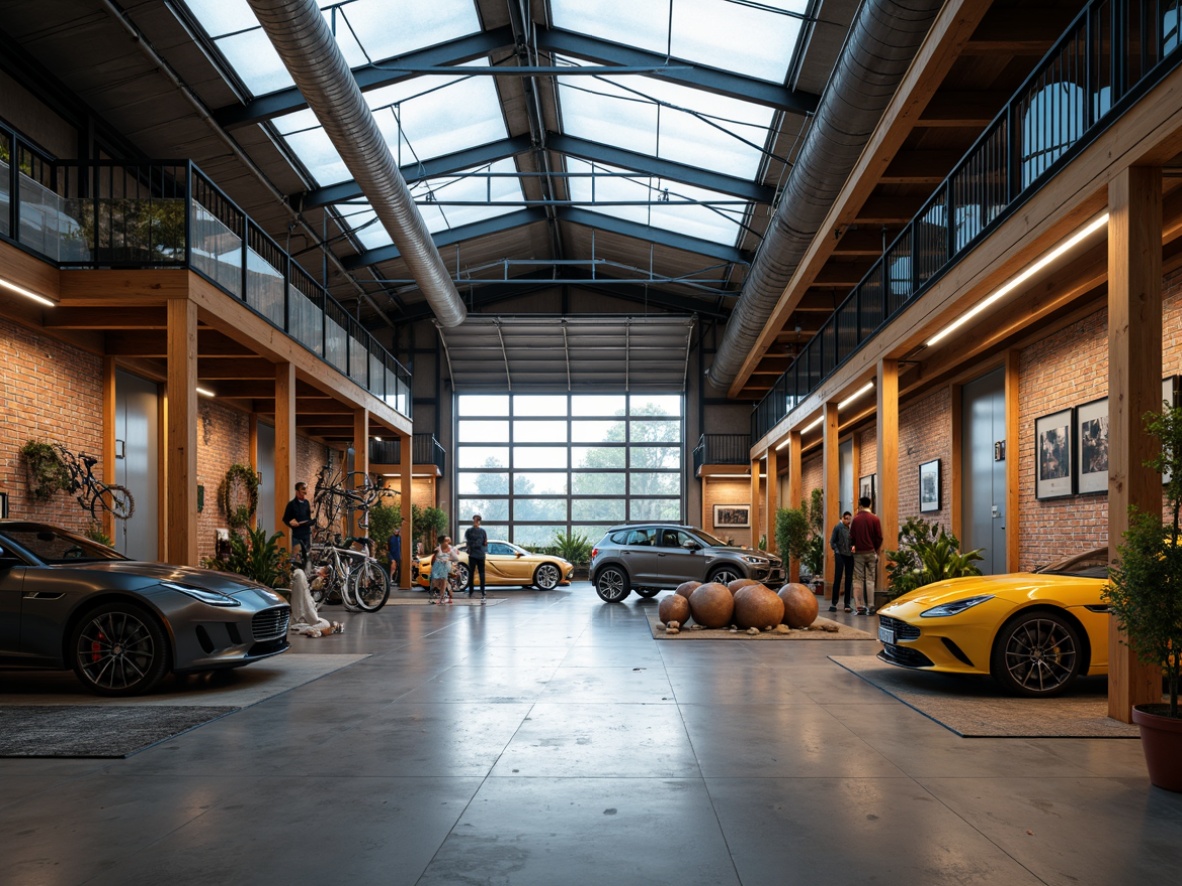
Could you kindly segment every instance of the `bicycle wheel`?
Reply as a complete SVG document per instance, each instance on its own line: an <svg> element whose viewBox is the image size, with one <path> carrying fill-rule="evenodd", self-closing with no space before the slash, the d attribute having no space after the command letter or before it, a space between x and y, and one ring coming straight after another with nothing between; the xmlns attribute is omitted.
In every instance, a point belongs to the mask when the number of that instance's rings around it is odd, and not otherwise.
<svg viewBox="0 0 1182 886"><path fill-rule="evenodd" d="M129 490L122 486L116 485L98 485L96 494L91 504L91 514L97 518L96 509L100 508L109 511L118 520L128 520L134 512L134 501Z"/></svg>
<svg viewBox="0 0 1182 886"><path fill-rule="evenodd" d="M354 569L351 576L352 596L362 611L372 612L381 608L387 601L390 591L389 576L376 560L368 559Z"/></svg>

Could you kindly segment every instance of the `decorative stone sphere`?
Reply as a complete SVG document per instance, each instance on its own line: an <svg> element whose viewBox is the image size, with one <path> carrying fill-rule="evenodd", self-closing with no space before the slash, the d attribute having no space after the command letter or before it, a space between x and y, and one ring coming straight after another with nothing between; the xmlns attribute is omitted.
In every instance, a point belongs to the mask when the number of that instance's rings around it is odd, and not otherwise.
<svg viewBox="0 0 1182 886"><path fill-rule="evenodd" d="M684 623L690 616L690 604L688 598L675 593L661 598L658 609L658 618L667 625L671 622Z"/></svg>
<svg viewBox="0 0 1182 886"><path fill-rule="evenodd" d="M699 587L703 583L692 580L681 583L675 590L675 594L682 596L688 600L692 592Z"/></svg>
<svg viewBox="0 0 1182 886"><path fill-rule="evenodd" d="M784 614L785 605L777 593L758 583L739 588L734 595L735 606L733 619L738 628L770 628L781 624Z"/></svg>
<svg viewBox="0 0 1182 886"><path fill-rule="evenodd" d="M691 613L694 621L707 628L720 628L730 624L734 608L734 597L725 585L715 582L711 582L700 586L691 593L689 600Z"/></svg>
<svg viewBox="0 0 1182 886"><path fill-rule="evenodd" d="M781 588L778 594L784 605L783 623L793 628L802 628L811 625L815 620L818 614L818 603L813 591L804 584L796 583L788 583Z"/></svg>
<svg viewBox="0 0 1182 886"><path fill-rule="evenodd" d="M758 585L762 586L762 583L754 579L746 578L740 578L732 581L727 584L728 589L734 594L743 587Z"/></svg>

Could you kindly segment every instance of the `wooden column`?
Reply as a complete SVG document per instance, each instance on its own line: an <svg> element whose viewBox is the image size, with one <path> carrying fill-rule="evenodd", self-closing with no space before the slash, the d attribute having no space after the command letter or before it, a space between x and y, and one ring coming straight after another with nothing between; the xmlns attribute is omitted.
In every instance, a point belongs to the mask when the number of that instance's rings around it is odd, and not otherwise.
<svg viewBox="0 0 1182 886"><path fill-rule="evenodd" d="M941 494L946 497L950 511L950 526L952 534L963 541L962 489L963 461L963 389L961 385L953 385L950 392L951 432L949 469L940 476ZM1017 463L1017 445L1015 441L1014 459Z"/></svg>
<svg viewBox="0 0 1182 886"><path fill-rule="evenodd" d="M295 477L297 455L296 432L296 378L294 365L290 363L280 363L275 366L275 442L274 463L275 469L274 526L282 527L289 552L293 550L291 539L291 527L284 524L282 518L288 501L294 497L294 485L299 479L312 485L312 479Z"/></svg>
<svg viewBox="0 0 1182 886"><path fill-rule="evenodd" d="M117 399L116 366L113 358L105 357L103 367L103 396L102 459L102 478L105 483L112 484L116 482L116 448ZM101 528L103 533L111 539L117 548L121 540L116 536L123 525L118 525L111 512L102 508Z"/></svg>
<svg viewBox="0 0 1182 886"><path fill-rule="evenodd" d="M1161 476L1143 465L1159 451L1157 441L1145 433L1142 415L1161 410L1162 342L1162 181L1160 169L1135 167L1124 170L1109 184L1108 276L1109 540L1110 560L1127 529L1129 507L1160 514L1162 507ZM1115 618L1109 622L1109 717L1129 723L1133 705L1160 702L1161 678L1157 667L1140 663L1124 643Z"/></svg>
<svg viewBox="0 0 1182 886"><path fill-rule="evenodd" d="M775 539L776 527L776 516L779 506L778 453L774 447L768 447L766 458L766 470L767 474L765 490L766 502L765 507L769 553L778 553L778 546Z"/></svg>
<svg viewBox="0 0 1182 886"><path fill-rule="evenodd" d="M414 560L414 540L412 536L412 491L413 439L410 434L399 433L400 444L399 448L400 456L399 468L400 484L400 502L402 522L403 558L400 569L399 586L407 588L412 587L412 564Z"/></svg>
<svg viewBox="0 0 1182 886"><path fill-rule="evenodd" d="M877 367L877 436L878 480L876 512L881 522L884 541L883 550L896 548L899 524L898 488L899 484L898 469L898 362L893 360L879 359ZM886 556L879 556L875 587L886 588Z"/></svg>
<svg viewBox="0 0 1182 886"><path fill-rule="evenodd" d="M750 511L750 518L751 548L757 548L764 522L760 518L760 500L761 496L760 479L760 470L761 458L755 458L750 461L751 474Z"/></svg>
<svg viewBox="0 0 1182 886"><path fill-rule="evenodd" d="M1018 442L1020 438L1020 399L1019 395L1020 367L1019 351L1012 349L1005 353L1005 459L1006 492L1005 497L1006 572L1017 572L1020 568L1020 535L1021 531L1020 510L1020 479L1018 452Z"/></svg>
<svg viewBox="0 0 1182 886"><path fill-rule="evenodd" d="M356 489L364 486L369 472L369 410L365 408L355 408L354 413L354 478L353 487ZM350 510L348 520L351 534L355 536L368 536L368 524L365 528L360 525L360 516L357 511Z"/></svg>
<svg viewBox="0 0 1182 886"><path fill-rule="evenodd" d="M790 432L790 441L788 449L788 489L786 506L790 508L796 508L800 506L803 486L801 448L801 433L795 430ZM788 579L792 582L799 582L800 578L799 560L793 560L789 565Z"/></svg>
<svg viewBox="0 0 1182 886"><path fill-rule="evenodd" d="M168 300L167 311L167 371L166 394L168 402L168 414L166 430L166 453L168 484L165 507L167 517L166 560L172 564L198 566L197 519L196 499L197 495L197 306L190 298Z"/></svg>
<svg viewBox="0 0 1182 886"><path fill-rule="evenodd" d="M841 517L838 411L836 402L827 402L824 406L822 450L823 448L823 465L824 523L822 531L824 543L823 578L830 582L835 572L834 554L828 543L829 534Z"/></svg>

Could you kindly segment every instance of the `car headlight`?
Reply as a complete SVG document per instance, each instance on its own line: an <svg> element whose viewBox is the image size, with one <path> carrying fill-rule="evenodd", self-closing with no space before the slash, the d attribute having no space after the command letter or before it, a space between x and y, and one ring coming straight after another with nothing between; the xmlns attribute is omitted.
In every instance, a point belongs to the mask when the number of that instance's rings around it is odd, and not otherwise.
<svg viewBox="0 0 1182 886"><path fill-rule="evenodd" d="M921 617L927 618L946 617L956 615L978 605L994 598L994 594L985 594L943 604L932 608L920 613Z"/></svg>
<svg viewBox="0 0 1182 886"><path fill-rule="evenodd" d="M769 562L764 558L753 556L744 556L744 561L751 564L762 565L766 566Z"/></svg>
<svg viewBox="0 0 1182 886"><path fill-rule="evenodd" d="M240 601L236 599L223 594L167 581L161 581L159 585L181 593L206 604L221 607L237 607L241 605Z"/></svg>

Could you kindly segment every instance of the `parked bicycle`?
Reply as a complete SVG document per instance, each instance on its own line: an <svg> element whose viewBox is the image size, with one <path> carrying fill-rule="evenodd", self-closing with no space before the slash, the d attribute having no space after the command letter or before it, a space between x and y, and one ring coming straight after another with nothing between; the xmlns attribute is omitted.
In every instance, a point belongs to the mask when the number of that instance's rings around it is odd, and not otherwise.
<svg viewBox="0 0 1182 886"><path fill-rule="evenodd" d="M128 520L134 512L134 500L129 490L122 485L105 483L94 477L93 466L98 462L98 458L81 453L75 454L60 444L53 444L69 476L69 492L76 495L81 506L97 519L103 510L110 512L118 520Z"/></svg>
<svg viewBox="0 0 1182 886"><path fill-rule="evenodd" d="M326 603L332 604L339 602L351 611L373 612L381 608L387 601L390 593L389 575L379 562L364 551L354 550L349 547L356 539L341 540L338 535L335 544L314 544L309 555L308 570L312 598L318 609Z"/></svg>

